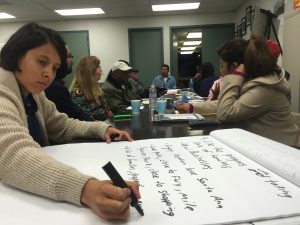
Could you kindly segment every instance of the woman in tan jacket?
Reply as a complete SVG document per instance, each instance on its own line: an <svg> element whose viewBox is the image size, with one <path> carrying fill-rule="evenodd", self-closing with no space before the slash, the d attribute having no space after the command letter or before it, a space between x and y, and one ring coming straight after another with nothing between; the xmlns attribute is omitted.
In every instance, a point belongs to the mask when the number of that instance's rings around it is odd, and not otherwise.
<svg viewBox="0 0 300 225"><path fill-rule="evenodd" d="M270 53L266 40L259 36L254 34L248 41L241 39L234 39L224 44L219 53L220 59L224 61L223 56L227 52L235 53L233 50L237 42L243 42L245 45L245 51L241 63L237 63L236 69L229 74L223 77L220 84L220 93L217 101L210 101L198 104L178 106L178 110L182 112L190 111L203 113L208 112L216 112L218 120L224 123L239 123L239 127L241 127L252 132L291 146L300 146L299 133L299 127L293 122L290 110L290 105L287 97L290 92L290 87L284 76L284 71L279 70Z"/></svg>
<svg viewBox="0 0 300 225"><path fill-rule="evenodd" d="M56 142L66 142L79 137L102 138L109 143L111 134L119 134L117 140L124 138L132 140L128 133L118 130L103 122L86 122L68 118L66 114L58 112L54 104L45 97L43 90L48 87L58 73L64 72L66 61L66 51L64 42L57 32L30 22L22 27L12 35L2 49L0 55L0 177L1 181L17 188L58 201L64 201L80 205L87 205L97 214L106 219L127 219L129 215L130 192L129 188L119 188L113 185L111 181L99 180L87 175L83 174L74 168L59 162L46 154L41 147L48 145L50 139ZM128 182L131 189L139 198L138 184L134 182Z"/></svg>

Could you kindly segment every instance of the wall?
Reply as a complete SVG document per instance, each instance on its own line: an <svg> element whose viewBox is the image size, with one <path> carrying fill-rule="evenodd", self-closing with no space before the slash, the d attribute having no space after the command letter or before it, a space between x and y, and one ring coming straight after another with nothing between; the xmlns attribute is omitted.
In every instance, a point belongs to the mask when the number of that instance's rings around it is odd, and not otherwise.
<svg viewBox="0 0 300 225"><path fill-rule="evenodd" d="M101 82L105 80L107 72L109 71L113 62L122 59L129 60L128 35L128 29L131 28L158 27L163 27L163 33L164 59L165 63L170 64L170 26L185 26L200 25L213 24L234 23L235 13L220 13L218 14L205 14L201 15L199 14L189 15L167 16L144 17L132 18L99 19L89 20L72 20L49 22L40 22L40 24L47 26L60 31L85 30L89 30L90 46L90 54L98 56L101 60L101 64L105 75L102 77ZM14 32L24 23L0 23L0 43L5 42L13 32Z"/></svg>
<svg viewBox="0 0 300 225"><path fill-rule="evenodd" d="M288 1L285 5L284 31L283 40L283 66L291 75L290 81L292 94L292 111L296 112L300 112L300 100L299 96L300 76L300 66L299 62L300 56L300 33L299 29L300 19L300 9L294 11L292 8L292 4L289 4L293 1Z"/></svg>
<svg viewBox="0 0 300 225"><path fill-rule="evenodd" d="M300 80L300 67L299 63L300 53L300 47L299 43L300 37L299 27L300 21L300 9L294 11L292 7L293 7L293 0L285 1L285 11L284 15L281 15L277 18L280 19L280 24L278 32L278 37L282 47L283 51L283 58L281 55L278 60L278 65L284 67L291 75L290 81L292 97L291 95L291 110L296 112L300 112L300 100L299 96ZM257 6L257 7L273 11L274 4L279 0L249 0L237 10L235 21L239 25L241 17L245 15L245 9L248 5ZM250 33L248 29L247 33L244 37L246 39L250 37Z"/></svg>
<svg viewBox="0 0 300 225"><path fill-rule="evenodd" d="M238 9L236 14L235 21L236 25L240 24L241 23L241 19L244 15L245 17L245 10L247 6L252 5L252 9L254 9L255 6L266 10L271 10L269 11L274 12L273 7L274 9L274 4L278 1L274 0L263 0L265 1L258 0L248 0ZM282 15L281 14L278 18L280 21L279 29L277 34L278 36L278 38L281 44L282 47L283 43L283 34L284 16ZM245 36L242 37L249 40L251 33L250 27L247 27L247 32ZM281 66L282 64L282 59L281 55L278 59L278 65Z"/></svg>
<svg viewBox="0 0 300 225"><path fill-rule="evenodd" d="M232 39L234 34L234 26L232 25L226 25L222 26L215 26L202 28L203 32L203 37L202 39L203 43L207 43L208 44L203 44L202 51L202 63L205 62L209 62L213 64L215 70L215 74L219 76L219 67L220 69L219 62L219 57L217 54L217 49L221 46L227 41Z"/></svg>

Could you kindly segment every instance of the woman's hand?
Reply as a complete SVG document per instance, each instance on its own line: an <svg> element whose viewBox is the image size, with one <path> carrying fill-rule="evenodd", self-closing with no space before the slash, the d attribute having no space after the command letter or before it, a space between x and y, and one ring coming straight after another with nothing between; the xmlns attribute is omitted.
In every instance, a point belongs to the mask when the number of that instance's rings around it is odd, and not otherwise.
<svg viewBox="0 0 300 225"><path fill-rule="evenodd" d="M217 100L220 92L220 82L217 82L214 89L211 90L213 94L212 99L211 97L211 101L216 100Z"/></svg>
<svg viewBox="0 0 300 225"><path fill-rule="evenodd" d="M179 104L176 106L176 110L180 113L189 113L190 111L190 105L187 103L181 103L183 104Z"/></svg>
<svg viewBox="0 0 300 225"><path fill-rule="evenodd" d="M135 182L126 182L130 189L126 188L121 188L113 185L111 181L101 181L94 179L90 179L85 185L82 191L81 202L89 207L98 215L103 218L107 220L113 220L115 219L120 220L124 220L128 219L130 213L130 209L129 205L131 201L130 196L131 190L139 200L141 198L139 190L139 185Z"/></svg>
<svg viewBox="0 0 300 225"><path fill-rule="evenodd" d="M104 138L106 141L106 143L111 143L112 139L115 141L125 140L123 139L125 139L129 141L133 141L133 140L129 134L125 131L116 129L117 128L109 127L106 131Z"/></svg>
<svg viewBox="0 0 300 225"><path fill-rule="evenodd" d="M201 73L196 73L193 79L196 79L197 80L201 78Z"/></svg>

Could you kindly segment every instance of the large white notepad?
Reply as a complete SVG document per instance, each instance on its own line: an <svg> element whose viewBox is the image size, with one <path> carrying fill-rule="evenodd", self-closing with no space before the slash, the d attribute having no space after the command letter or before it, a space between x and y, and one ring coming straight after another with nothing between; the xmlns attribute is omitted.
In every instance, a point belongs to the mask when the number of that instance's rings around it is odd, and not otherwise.
<svg viewBox="0 0 300 225"><path fill-rule="evenodd" d="M219 224L232 224L236 222L246 222L300 215L300 151L239 129L213 131L210 136L206 136L143 140L132 142L71 144L43 148L47 153L57 159L75 167L81 171L99 178L108 179L101 167L110 160L124 178L139 181L141 186L142 206L146 216L140 216L132 207L130 219L125 222L109 222L101 219L88 209L65 203L59 203L12 188L3 184L0 185L1 213L1 224L18 225L64 225L68 224L77 225L123 224L136 225L184 225ZM238 152L232 148L239 148ZM261 162L267 166L260 165Z"/></svg>

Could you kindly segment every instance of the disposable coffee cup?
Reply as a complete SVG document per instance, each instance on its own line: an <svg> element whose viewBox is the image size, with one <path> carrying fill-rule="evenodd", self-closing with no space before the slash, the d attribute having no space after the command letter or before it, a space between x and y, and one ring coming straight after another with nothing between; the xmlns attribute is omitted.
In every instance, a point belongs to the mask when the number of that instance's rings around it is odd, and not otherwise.
<svg viewBox="0 0 300 225"><path fill-rule="evenodd" d="M163 99L158 99L156 102L156 109L159 115L160 114L165 114L166 108L166 106L167 100Z"/></svg>
<svg viewBox="0 0 300 225"><path fill-rule="evenodd" d="M140 112L141 100L131 100L132 114L137 115L135 114L140 114Z"/></svg>

